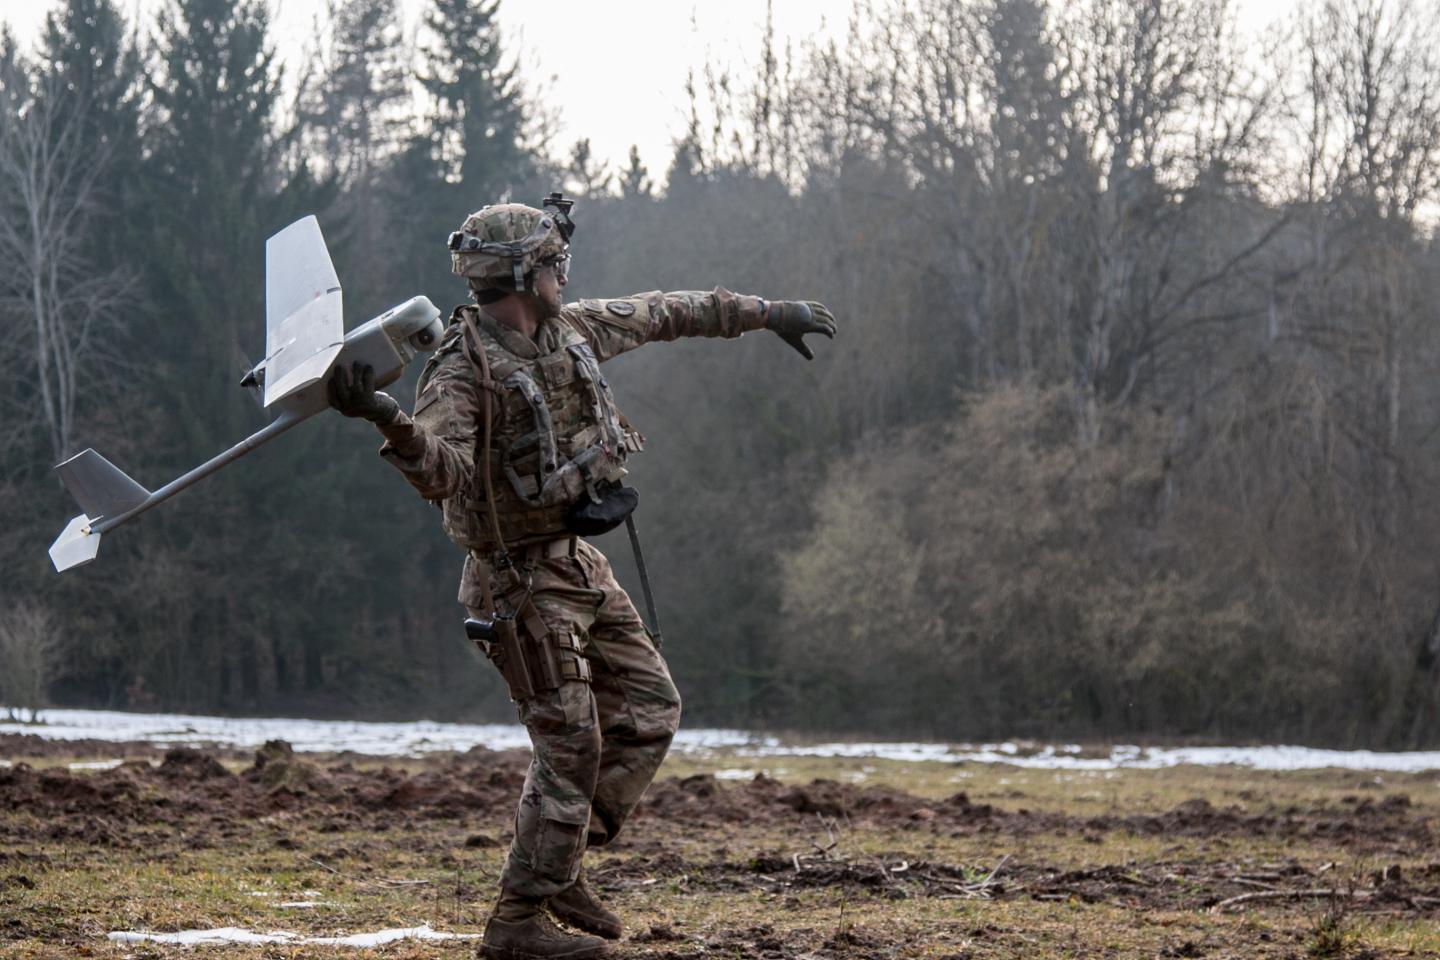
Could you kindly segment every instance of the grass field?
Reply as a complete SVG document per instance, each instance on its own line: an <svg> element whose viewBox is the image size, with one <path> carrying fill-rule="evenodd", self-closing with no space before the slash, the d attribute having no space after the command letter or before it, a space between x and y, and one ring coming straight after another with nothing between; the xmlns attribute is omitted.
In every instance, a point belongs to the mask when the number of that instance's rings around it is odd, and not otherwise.
<svg viewBox="0 0 1440 960"><path fill-rule="evenodd" d="M993 765L783 757L741 760L722 753L668 764L624 836L588 860L591 877L628 924L617 956L655 958L1440 957L1440 774L1284 773L1190 766L1164 771L1045 771ZM526 757L518 752L445 755L420 761L266 754L172 752L131 745L129 762L114 769L71 770L69 763L117 757L113 744L59 744L7 736L0 751L14 766L0 769L0 957L335 957L355 954L351 947L295 943L181 946L110 941L110 931L166 932L227 927L338 937L425 923L444 933L478 934L494 892ZM474 940L399 941L364 953L389 957L467 956Z"/></svg>

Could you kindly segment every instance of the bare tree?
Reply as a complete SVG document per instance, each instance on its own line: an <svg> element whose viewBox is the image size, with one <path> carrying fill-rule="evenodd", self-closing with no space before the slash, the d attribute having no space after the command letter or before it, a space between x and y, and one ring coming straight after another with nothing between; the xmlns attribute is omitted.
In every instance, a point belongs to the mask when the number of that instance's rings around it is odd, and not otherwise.
<svg viewBox="0 0 1440 960"><path fill-rule="evenodd" d="M1393 679L1386 693L1386 726L1400 726L1408 695L1433 713L1440 696L1433 670L1433 630L1418 626L1413 608L1431 585L1414 579L1416 537L1407 492L1420 459L1417 440L1434 427L1420 421L1427 392L1419 381L1431 379L1420 349L1434 323L1433 293L1420 253L1428 242L1424 214L1440 193L1440 4L1407 0L1321 0L1301 12L1288 104L1302 166L1293 188L1294 204L1304 212L1305 235L1284 300L1283 318L1298 361L1313 369L1324 402L1327 475L1338 491L1357 559L1355 592L1373 607L1366 643Z"/></svg>
<svg viewBox="0 0 1440 960"><path fill-rule="evenodd" d="M86 377L96 372L105 353L101 335L129 298L132 280L120 271L96 273L76 239L84 236L99 199L97 185L109 157L79 148L86 104L62 104L62 97L81 95L61 87L55 78L35 79L19 57L0 62L0 86L6 94L0 109L0 264L3 268L3 304L23 331L36 400L52 456L58 461L71 454L77 397Z"/></svg>
<svg viewBox="0 0 1440 960"><path fill-rule="evenodd" d="M1128 5L1097 0L1073 6L1054 34L1062 59L1070 66L1071 129L1084 150L1072 148L1068 157L1073 178L1069 207L1078 229L1068 247L1080 260L1068 274L1076 279L1064 301L1071 305L1073 364L1080 437L1090 443L1099 437L1105 406L1124 402L1140 387L1153 383L1166 369L1161 348L1205 322L1228 319L1206 310L1206 294L1229 279L1275 237L1281 227L1274 217L1236 218L1222 234L1213 229L1215 217L1249 199L1243 173L1269 100L1265 88L1236 65L1245 62L1233 29L1233 15L1224 0L1148 0Z"/></svg>
<svg viewBox="0 0 1440 960"><path fill-rule="evenodd" d="M1305 161L1297 197L1322 215L1312 218L1313 268L1308 275L1318 319L1333 317L1337 279L1346 284L1356 324L1345 329L1343 339L1364 349L1347 351L1353 357L1364 358L1362 376L1373 385L1376 402L1363 432L1373 437L1386 500L1392 505L1397 491L1403 406L1405 328L1427 315L1404 260L1417 235L1417 214L1440 193L1440 56L1434 52L1440 39L1440 7L1403 0L1326 0L1305 13L1300 32L1303 64L1290 102ZM1393 533L1396 517L1391 510L1384 524ZM1332 320L1317 325L1332 333L1339 332Z"/></svg>
<svg viewBox="0 0 1440 960"><path fill-rule="evenodd" d="M55 668L60 647L55 620L49 609L24 599L0 617L0 699L12 720L19 719L21 711L28 711L31 722L37 718L38 712L46 703L46 691Z"/></svg>

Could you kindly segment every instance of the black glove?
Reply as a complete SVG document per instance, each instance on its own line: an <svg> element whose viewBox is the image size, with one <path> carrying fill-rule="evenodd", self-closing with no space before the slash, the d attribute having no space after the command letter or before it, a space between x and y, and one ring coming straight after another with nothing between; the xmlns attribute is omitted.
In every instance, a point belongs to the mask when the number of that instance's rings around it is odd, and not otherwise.
<svg viewBox="0 0 1440 960"><path fill-rule="evenodd" d="M360 361L355 361L348 371L342 366L335 368L326 386L330 405L345 416L363 418L375 424L384 424L393 421L400 411L398 402L384 392L377 392L374 388L375 377L373 367Z"/></svg>
<svg viewBox="0 0 1440 960"><path fill-rule="evenodd" d="M802 339L805 334L822 334L832 339L836 336L836 323L833 315L825 305L816 301L774 301L769 304L766 326L802 355L807 360L814 360L814 353Z"/></svg>

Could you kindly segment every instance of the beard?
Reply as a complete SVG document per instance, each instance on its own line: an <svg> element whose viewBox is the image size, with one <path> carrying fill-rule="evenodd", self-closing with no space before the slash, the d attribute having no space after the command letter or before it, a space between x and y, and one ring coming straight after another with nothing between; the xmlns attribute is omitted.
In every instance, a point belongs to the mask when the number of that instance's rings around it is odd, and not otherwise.
<svg viewBox="0 0 1440 960"><path fill-rule="evenodd" d="M560 317L563 305L563 300L561 291L557 289L552 298L536 293L535 298L539 305L542 318L547 319L554 319Z"/></svg>

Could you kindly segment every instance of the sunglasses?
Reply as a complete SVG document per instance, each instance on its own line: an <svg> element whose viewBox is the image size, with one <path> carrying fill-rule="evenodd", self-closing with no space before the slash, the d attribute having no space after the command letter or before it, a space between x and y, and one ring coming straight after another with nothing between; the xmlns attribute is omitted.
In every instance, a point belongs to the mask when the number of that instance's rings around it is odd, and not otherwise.
<svg viewBox="0 0 1440 960"><path fill-rule="evenodd" d="M570 268L571 256L567 253L546 258L539 262L539 266L551 268L559 280L568 280L568 273Z"/></svg>

